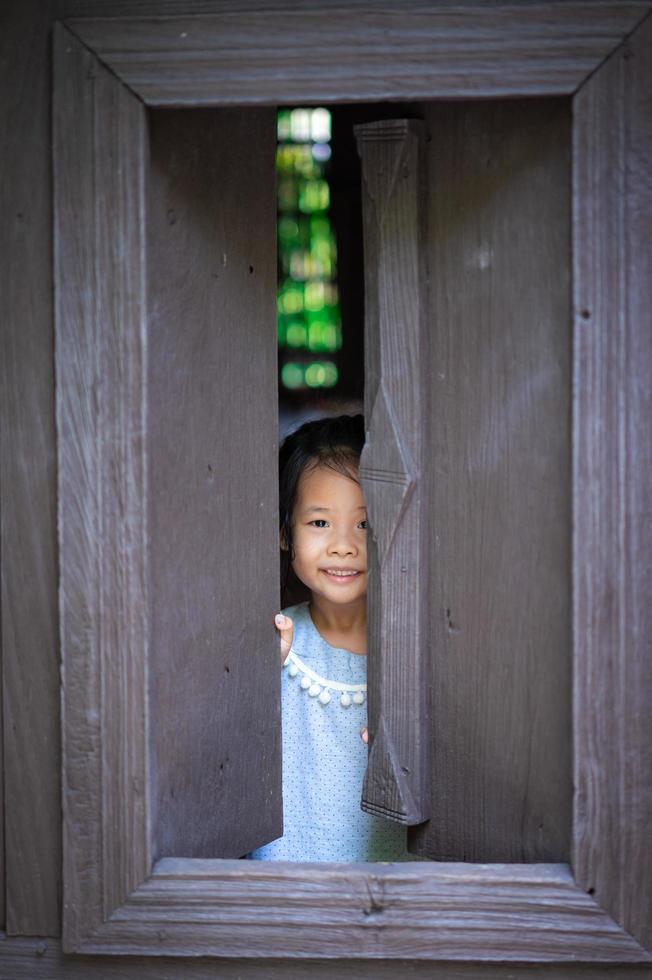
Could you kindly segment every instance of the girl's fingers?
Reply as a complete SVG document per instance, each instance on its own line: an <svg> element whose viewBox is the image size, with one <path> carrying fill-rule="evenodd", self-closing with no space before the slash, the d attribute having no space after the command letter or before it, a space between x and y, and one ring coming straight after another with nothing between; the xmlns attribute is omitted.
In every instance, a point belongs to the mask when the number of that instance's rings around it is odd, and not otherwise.
<svg viewBox="0 0 652 980"><path fill-rule="evenodd" d="M281 661L283 663L287 657L292 644L293 634L293 622L291 618L279 613L275 617L275 623L280 635Z"/></svg>
<svg viewBox="0 0 652 980"><path fill-rule="evenodd" d="M360 736L362 740L365 744L368 744L369 737L368 735L368 731L367 727L363 727L360 732Z"/></svg>
<svg viewBox="0 0 652 980"><path fill-rule="evenodd" d="M275 624L280 634L282 639L290 639L291 641L293 630L293 623L292 619L282 614L278 614L275 618Z"/></svg>

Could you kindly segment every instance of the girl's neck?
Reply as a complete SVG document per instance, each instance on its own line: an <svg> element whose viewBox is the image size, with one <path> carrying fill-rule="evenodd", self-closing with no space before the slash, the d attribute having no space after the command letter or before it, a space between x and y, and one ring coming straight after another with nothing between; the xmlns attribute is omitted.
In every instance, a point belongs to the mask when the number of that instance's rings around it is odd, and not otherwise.
<svg viewBox="0 0 652 980"><path fill-rule="evenodd" d="M320 635L332 646L345 649L357 654L364 655L367 651L367 619L366 596L358 602L350 605L337 606L321 601L319 597L313 594L310 599L309 608L312 620Z"/></svg>

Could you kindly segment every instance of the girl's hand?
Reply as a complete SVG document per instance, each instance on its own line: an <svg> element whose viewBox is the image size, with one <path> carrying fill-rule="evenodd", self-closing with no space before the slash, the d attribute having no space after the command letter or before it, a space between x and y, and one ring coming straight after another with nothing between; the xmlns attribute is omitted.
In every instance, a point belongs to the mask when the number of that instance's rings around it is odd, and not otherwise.
<svg viewBox="0 0 652 980"><path fill-rule="evenodd" d="M281 665L284 663L291 647L293 638L293 624L292 619L279 613L275 617L275 624L279 632L280 636Z"/></svg>
<svg viewBox="0 0 652 980"><path fill-rule="evenodd" d="M365 744L368 744L369 738L368 733L368 729L369 728L365 727L360 730L360 736L362 740Z"/></svg>

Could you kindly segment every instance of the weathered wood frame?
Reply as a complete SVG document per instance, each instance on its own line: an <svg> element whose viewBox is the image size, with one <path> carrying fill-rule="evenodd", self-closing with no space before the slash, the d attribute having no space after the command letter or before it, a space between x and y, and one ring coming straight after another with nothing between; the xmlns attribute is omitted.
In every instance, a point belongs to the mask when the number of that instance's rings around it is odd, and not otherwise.
<svg viewBox="0 0 652 980"><path fill-rule="evenodd" d="M643 249L652 196L644 165L652 153L652 133L639 104L651 79L636 51L651 43L650 3L585 2L490 5L408 3L398 11L382 1L359 11L336 7L311 31L313 11L302 14L300 26L291 7L184 18L75 20L57 27L55 41L55 255L63 683L64 947L68 952L275 957L346 957L484 961L649 963L651 882L645 871L644 836L650 813L649 733L642 722L651 683L638 630L651 603L650 582L636 566L651 459L645 435L651 405L635 372L650 354L648 258L631 263L633 245ZM574 95L574 502L575 812L573 866L553 865L307 865L166 859L151 867L147 745L146 555L144 428L146 421L145 239L146 107L543 95ZM115 379L114 398L98 415L94 391L98 371ZM296 40L297 60L285 45L286 31Z"/></svg>

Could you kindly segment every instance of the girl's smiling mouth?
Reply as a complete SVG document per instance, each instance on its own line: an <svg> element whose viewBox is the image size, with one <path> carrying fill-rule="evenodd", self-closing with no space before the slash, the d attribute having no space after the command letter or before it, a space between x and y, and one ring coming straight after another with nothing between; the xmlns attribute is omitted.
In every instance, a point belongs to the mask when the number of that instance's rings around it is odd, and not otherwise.
<svg viewBox="0 0 652 980"><path fill-rule="evenodd" d="M362 574L362 572L358 570L342 568L324 568L320 570L333 579L345 580L349 580Z"/></svg>

